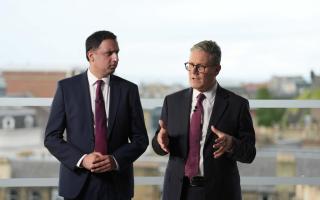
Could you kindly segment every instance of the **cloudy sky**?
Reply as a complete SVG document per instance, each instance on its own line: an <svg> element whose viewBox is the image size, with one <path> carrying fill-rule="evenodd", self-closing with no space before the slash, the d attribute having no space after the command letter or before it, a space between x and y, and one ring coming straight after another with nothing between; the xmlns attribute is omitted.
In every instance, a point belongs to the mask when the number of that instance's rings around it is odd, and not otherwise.
<svg viewBox="0 0 320 200"><path fill-rule="evenodd" d="M219 76L219 81L250 82L267 81L272 75L300 75L308 79L311 69L320 75L320 0L269 0L265 1L249 0L236 1L226 0L222 1L206 0L189 1L185 0L129 0L125 1L117 0L112 1L102 0L0 0L0 70L15 69L41 70L46 69L50 70L54 69L61 70L76 67L86 68L88 65L85 58L84 42L88 35L98 30L110 30L117 35L120 47L120 62L117 70L117 74L135 82L149 82L178 83L187 84L187 74L182 63L188 60L189 50L193 44L202 40L215 40L222 48L222 70Z"/></svg>

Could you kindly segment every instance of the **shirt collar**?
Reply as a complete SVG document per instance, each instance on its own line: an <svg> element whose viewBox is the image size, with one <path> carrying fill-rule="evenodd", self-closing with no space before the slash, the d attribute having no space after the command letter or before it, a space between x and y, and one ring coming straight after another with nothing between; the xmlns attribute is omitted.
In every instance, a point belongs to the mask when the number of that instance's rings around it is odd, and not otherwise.
<svg viewBox="0 0 320 200"><path fill-rule="evenodd" d="M90 87L91 86L92 86L96 84L97 80L99 80L90 70L89 68L87 71L87 74ZM102 80L104 81L105 85L109 85L110 79L110 75L108 75L108 76L101 79Z"/></svg>
<svg viewBox="0 0 320 200"><path fill-rule="evenodd" d="M202 92L206 97L205 100L207 100L211 103L213 102L215 97L218 84L217 81L212 88L205 92ZM193 89L193 100L197 101L197 97L201 92L199 91L195 89Z"/></svg>

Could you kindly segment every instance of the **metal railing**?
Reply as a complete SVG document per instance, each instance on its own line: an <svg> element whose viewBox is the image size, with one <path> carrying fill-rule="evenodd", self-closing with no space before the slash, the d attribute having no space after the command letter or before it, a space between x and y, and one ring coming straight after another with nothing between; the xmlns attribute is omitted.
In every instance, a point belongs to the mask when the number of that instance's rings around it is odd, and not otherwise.
<svg viewBox="0 0 320 200"><path fill-rule="evenodd" d="M320 108L320 100L249 100L250 106L252 108ZM13 107L22 106L51 106L52 98L0 98L0 106L15 106ZM154 108L160 106L162 106L163 99L150 99L142 98L141 100L143 108L148 108L146 109Z"/></svg>
<svg viewBox="0 0 320 200"><path fill-rule="evenodd" d="M313 185L320 186L320 177L245 177L241 176L241 184L244 185L289 185ZM320 108L320 100L249 100L250 105L251 109L262 108ZM0 188L3 187L58 187L58 178L13 178L11 179L0 179ZM30 106L41 106L46 107L51 106L52 98L0 98L0 106L11 106L15 107ZM163 177L141 177L137 176L135 179L135 185L162 185L163 181ZM162 106L162 99L142 99L142 104L144 109L150 109Z"/></svg>
<svg viewBox="0 0 320 200"><path fill-rule="evenodd" d="M320 177L241 177L241 185L253 186L282 185L313 185L320 186ZM3 187L58 187L58 178L14 178L12 179L0 179L0 188ZM151 176L145 177L135 176L135 185L157 185L161 186L163 183L163 177L155 176Z"/></svg>

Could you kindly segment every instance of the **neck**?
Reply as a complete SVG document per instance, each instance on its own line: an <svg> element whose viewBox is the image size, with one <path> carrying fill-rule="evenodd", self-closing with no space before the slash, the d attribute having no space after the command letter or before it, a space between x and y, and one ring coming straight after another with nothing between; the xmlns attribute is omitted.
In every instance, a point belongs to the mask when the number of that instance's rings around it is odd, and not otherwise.
<svg viewBox="0 0 320 200"><path fill-rule="evenodd" d="M90 65L89 69L92 74L98 79L101 79L108 76L109 75L105 75L101 73L100 73L91 66Z"/></svg>
<svg viewBox="0 0 320 200"><path fill-rule="evenodd" d="M203 88L197 90L202 93L205 92L206 92L212 89L215 85L217 81L215 79L212 83L211 85L210 83L210 86L206 88Z"/></svg>

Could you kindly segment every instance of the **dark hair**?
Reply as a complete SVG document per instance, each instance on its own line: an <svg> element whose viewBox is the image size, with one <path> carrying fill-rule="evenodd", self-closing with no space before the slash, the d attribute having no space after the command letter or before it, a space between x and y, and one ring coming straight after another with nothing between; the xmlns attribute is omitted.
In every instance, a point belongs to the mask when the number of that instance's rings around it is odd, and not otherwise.
<svg viewBox="0 0 320 200"><path fill-rule="evenodd" d="M99 31L95 32L86 39L86 44L85 42L86 48L86 57L89 62L89 60L88 55L87 55L89 51L93 49L97 49L100 46L101 42L107 39L117 40L117 36L114 34L112 32L103 30L104 31Z"/></svg>

